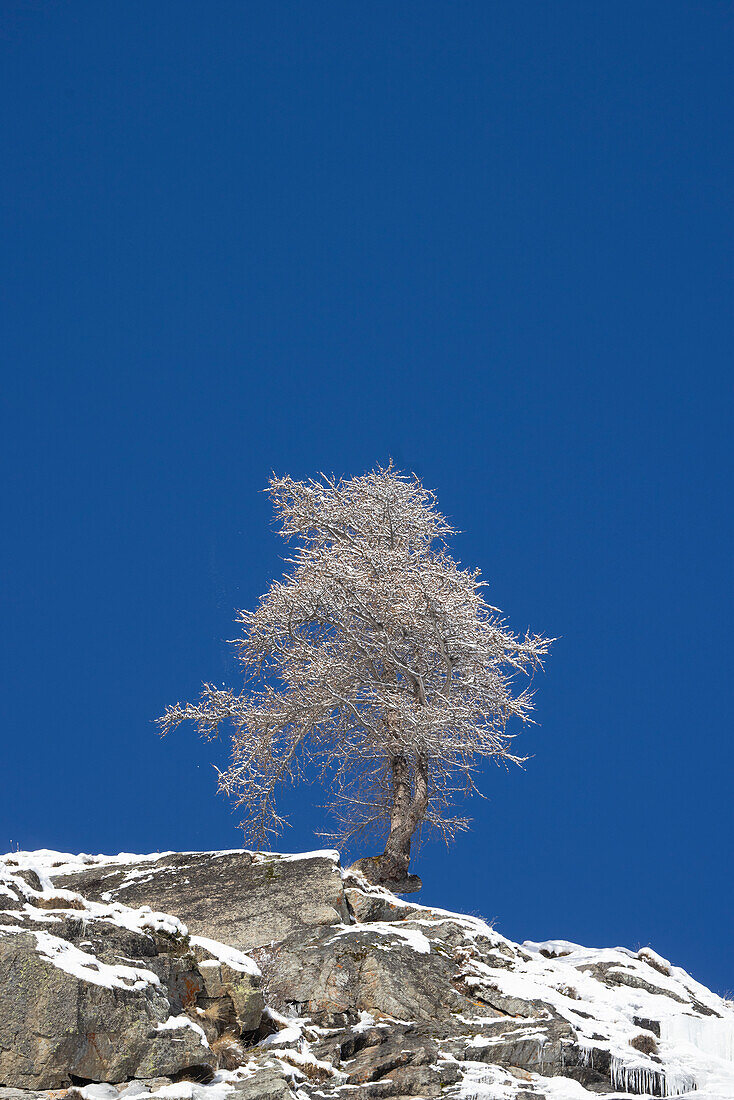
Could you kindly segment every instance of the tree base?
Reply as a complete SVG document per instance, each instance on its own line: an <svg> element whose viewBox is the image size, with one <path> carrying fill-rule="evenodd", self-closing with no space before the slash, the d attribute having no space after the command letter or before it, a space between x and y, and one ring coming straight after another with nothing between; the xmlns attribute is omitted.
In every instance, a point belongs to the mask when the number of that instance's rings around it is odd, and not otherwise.
<svg viewBox="0 0 734 1100"><path fill-rule="evenodd" d="M422 882L419 876L409 873L406 867L399 866L387 856L364 857L356 861L349 869L359 872L365 879L373 885L382 886L396 894L404 894L415 893L421 890Z"/></svg>

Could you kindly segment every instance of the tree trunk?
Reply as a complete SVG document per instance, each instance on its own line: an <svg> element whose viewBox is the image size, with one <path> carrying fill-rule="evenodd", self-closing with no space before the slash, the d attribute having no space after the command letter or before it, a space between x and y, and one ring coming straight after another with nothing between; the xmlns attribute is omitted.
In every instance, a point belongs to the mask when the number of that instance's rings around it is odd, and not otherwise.
<svg viewBox="0 0 734 1100"><path fill-rule="evenodd" d="M384 853L380 856L359 860L355 866L373 883L390 887L401 893L413 892L421 888L420 878L409 873L412 836L424 818L428 803L427 774L424 761L419 759L414 763L412 782L410 765L405 756L396 756L391 762L392 778L392 806L390 814L390 829Z"/></svg>
<svg viewBox="0 0 734 1100"><path fill-rule="evenodd" d="M404 879L408 875L412 836L421 820L426 808L425 789L425 776L419 776L419 770L415 769L415 791L411 791L411 779L409 763L404 756L399 756L392 761L392 782L393 802L390 818L390 831L382 859L386 870L390 871L394 880Z"/></svg>

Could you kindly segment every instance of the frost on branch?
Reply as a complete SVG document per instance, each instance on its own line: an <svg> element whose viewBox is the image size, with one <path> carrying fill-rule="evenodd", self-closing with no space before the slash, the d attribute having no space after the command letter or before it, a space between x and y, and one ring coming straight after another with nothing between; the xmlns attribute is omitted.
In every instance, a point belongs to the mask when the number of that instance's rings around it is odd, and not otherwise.
<svg viewBox="0 0 734 1100"><path fill-rule="evenodd" d="M190 719L205 738L217 737L222 722L233 727L231 764L219 777L219 785L243 811L243 828L258 845L286 824L275 809L278 784L298 780L306 763L316 763L333 796L331 806L339 825L333 839L344 841L370 829L387 833L386 853L370 863L374 880L396 882L407 875L411 838L422 825L432 826L447 840L468 823L450 811L455 795L475 791L474 774L482 757L519 762L511 747L510 719L528 722L533 703L528 689L514 690L517 676L539 667L550 641L539 635L516 636L507 627L499 611L485 602L479 571L462 570L449 553L447 541L456 531L437 509L435 496L414 476L403 476L390 465L351 479L296 480L273 476L268 487L281 533L293 548L288 571L261 599L257 610L237 612L242 636L233 641L246 679L239 694L205 683L199 702L170 706L159 722L163 734Z"/></svg>

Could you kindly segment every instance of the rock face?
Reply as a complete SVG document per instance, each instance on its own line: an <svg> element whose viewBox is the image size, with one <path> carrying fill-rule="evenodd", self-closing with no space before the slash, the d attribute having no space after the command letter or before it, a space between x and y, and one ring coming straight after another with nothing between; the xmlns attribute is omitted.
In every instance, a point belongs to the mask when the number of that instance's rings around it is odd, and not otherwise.
<svg viewBox="0 0 734 1100"><path fill-rule="evenodd" d="M326 926L348 919L337 852L316 853L297 859L273 855L256 855L245 850L219 853L170 853L126 865L97 863L54 877L57 886L77 891L94 900L118 901L130 906L148 905L163 912L177 914L193 934L204 935L244 951L284 938L291 932L306 927Z"/></svg>
<svg viewBox="0 0 734 1100"><path fill-rule="evenodd" d="M226 1020L235 1037L258 1028L264 1007L258 968L240 952L190 937L185 926L174 917L145 908L134 910L120 904L97 904L27 872L10 857L0 864L0 991L0 1085L26 1089L60 1089L76 1081L121 1082L187 1073L201 1079L211 1077L218 1060L207 1039L219 1036L209 1020Z"/></svg>
<svg viewBox="0 0 734 1100"><path fill-rule="evenodd" d="M185 1016L171 1025L171 1003L186 984L193 989L200 986L199 975L183 961L146 951L144 958L96 969L84 961L93 958L87 950L74 947L74 929L53 929L67 934L67 939L30 924L31 931L18 930L0 937L0 986L3 991L1 1006L0 1078L6 1086L39 1089L61 1088L76 1079L117 1082L131 1078L174 1074L195 1067L204 1075L213 1062L211 1051L202 1042L203 1036ZM143 963L152 964L170 980L170 986L157 980L154 970L144 968ZM104 937L107 930L102 921L94 935Z"/></svg>
<svg viewBox="0 0 734 1100"><path fill-rule="evenodd" d="M42 851L3 857L0 866L0 1100L23 1100L34 1091L79 1086L83 1100L174 1096L167 1085L184 1077L197 1083L175 1087L192 1100L433 1100L579 1099L601 1095L695 1095L700 1100L734 1096L734 1008L649 949L592 951L563 941L515 945L480 920L409 903L366 881L357 871L342 872L334 852L281 858L240 852L73 858Z"/></svg>
<svg viewBox="0 0 734 1100"><path fill-rule="evenodd" d="M437 1017L470 1010L474 1003L458 991L453 982L456 972L455 960L438 950L419 927L407 924L394 928L381 923L336 929L332 928L292 935L275 949L256 952L256 957L267 974L270 1002L284 1011L295 1008L299 1014L319 1019L337 1013L361 1012L410 1020L420 1024L435 1021Z"/></svg>

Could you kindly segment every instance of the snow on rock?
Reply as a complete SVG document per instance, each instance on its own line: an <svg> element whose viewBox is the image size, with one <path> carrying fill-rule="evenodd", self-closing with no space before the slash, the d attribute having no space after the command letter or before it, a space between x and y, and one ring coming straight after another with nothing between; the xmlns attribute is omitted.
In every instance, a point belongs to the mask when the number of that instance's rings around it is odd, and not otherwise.
<svg viewBox="0 0 734 1100"><path fill-rule="evenodd" d="M33 930L35 936L39 955L63 971L86 982L108 988L133 989L140 989L148 985L160 985L159 978L150 970L119 964L112 965L103 963L93 955L79 949L70 943L46 932ZM17 933L21 929L10 929Z"/></svg>
<svg viewBox="0 0 734 1100"><path fill-rule="evenodd" d="M58 887L74 890L99 903L121 903L132 909L146 904L156 911L176 915L193 935L215 940L249 955L252 948L280 940L305 925L322 927L349 920L337 853L331 849L286 856L235 849L212 852L159 853L143 856L69 857L55 859L53 853L24 853L21 858L38 867Z"/></svg>
<svg viewBox="0 0 734 1100"><path fill-rule="evenodd" d="M373 922L369 924L370 933L375 935L396 938L406 944L414 951L420 954L430 954L431 944L424 934L417 928L409 927L383 922ZM348 926L340 929L336 934L337 937L347 937L358 933L360 926ZM380 950L390 950L390 944L386 942L384 946L377 944L373 944L373 948ZM328 942L334 943L334 939Z"/></svg>
<svg viewBox="0 0 734 1100"><path fill-rule="evenodd" d="M301 853L254 853L254 862L266 862L275 860L285 862L299 862L308 859L320 858L327 859L338 865L340 862L340 853L334 849L322 849Z"/></svg>
<svg viewBox="0 0 734 1100"><path fill-rule="evenodd" d="M189 1017L185 1015L180 1015L176 1016L171 1016L166 1020L157 1024L156 1031L177 1030L184 1028L188 1028L194 1031L199 1035L204 1046L208 1047L209 1043L203 1028Z"/></svg>
<svg viewBox="0 0 734 1100"><path fill-rule="evenodd" d="M39 849L29 852L21 851L10 853L4 858L15 863L20 868L33 870L50 887L52 879L94 868L129 868L128 878L143 877L146 873L146 864L152 864L169 857L204 855L211 858L247 854L256 862L281 861L298 862L315 858L324 858L338 864L340 860L340 853L333 849L323 849L300 853L281 853L255 852L245 849L228 849L208 851L204 853L163 851L144 854L122 853L115 855L62 853L47 849Z"/></svg>
<svg viewBox="0 0 734 1100"><path fill-rule="evenodd" d="M193 947L199 947L212 956L212 961L225 964L233 970L256 977L261 977L261 972L255 961L242 952L206 937L196 936L191 936L189 941ZM207 962L205 961L199 964L206 966Z"/></svg>
<svg viewBox="0 0 734 1100"><path fill-rule="evenodd" d="M365 1100L387 1097L458 1100L589 1100L596 1096L687 1096L701 1100L734 1100L734 1007L649 947L634 952L623 947L592 949L561 939L514 944L481 919L407 902L340 869L338 853L330 850L283 856L239 851L81 857L44 850L0 857L0 949L14 941L33 943L37 958L90 988L107 990L117 997L146 996L150 1004L148 1034L169 1061L178 1046L211 1065L222 1044L239 1056L238 1068L219 1069L209 1082L122 1082L114 1094L99 1068L99 1082L82 1089L82 1100L134 1100L149 1095L172 1100ZM0 1035L0 1087L9 1060ZM232 929L230 940L210 934L213 928ZM89 1080L93 1072L70 1071Z"/></svg>
<svg viewBox="0 0 734 1100"><path fill-rule="evenodd" d="M0 914L0 1087L39 1089L63 1087L75 1077L108 1083L98 1089L133 1076L150 1077L209 1066L213 1059L204 1029L180 1010L185 1004L192 1009L206 987L190 949L186 927L177 917L142 906L136 909L121 904L89 901L78 892L57 887L47 873L48 864L60 862L47 852L48 859L25 859L15 853L0 859L0 883L3 887ZM232 951L224 945L211 945L227 956ZM100 1091L87 1100L104 1100Z"/></svg>

